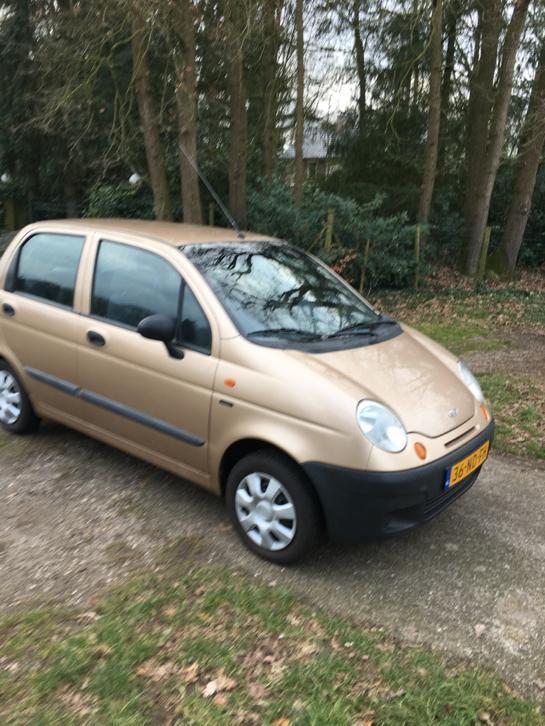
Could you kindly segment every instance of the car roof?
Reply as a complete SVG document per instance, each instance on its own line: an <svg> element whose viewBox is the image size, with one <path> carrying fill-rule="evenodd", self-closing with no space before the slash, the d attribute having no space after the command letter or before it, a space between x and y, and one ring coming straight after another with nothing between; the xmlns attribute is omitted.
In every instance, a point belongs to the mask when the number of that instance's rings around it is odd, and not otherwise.
<svg viewBox="0 0 545 726"><path fill-rule="evenodd" d="M53 226L61 232L83 233L98 232L104 235L119 233L129 234L135 236L159 240L176 247L190 244L232 242L244 242L233 229L202 225L131 219L114 219L85 218L81 219L69 219L49 220L32 224L32 229L37 231L41 228L47 228L49 232ZM272 237L244 231L244 239L249 241L264 240L272 240Z"/></svg>

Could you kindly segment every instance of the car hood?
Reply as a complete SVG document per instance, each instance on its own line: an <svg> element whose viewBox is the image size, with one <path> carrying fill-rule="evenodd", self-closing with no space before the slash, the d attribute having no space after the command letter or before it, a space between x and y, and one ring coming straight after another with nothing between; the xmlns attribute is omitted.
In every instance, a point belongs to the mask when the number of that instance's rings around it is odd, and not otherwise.
<svg viewBox="0 0 545 726"><path fill-rule="evenodd" d="M302 354L306 359L306 364L317 372L343 387L348 383L360 398L369 398L386 404L400 419L408 432L420 433L429 437L437 437L459 426L472 417L475 411L475 399L457 374L455 359L449 354L424 336L406 329L401 335L386 341L372 345L321 354Z"/></svg>

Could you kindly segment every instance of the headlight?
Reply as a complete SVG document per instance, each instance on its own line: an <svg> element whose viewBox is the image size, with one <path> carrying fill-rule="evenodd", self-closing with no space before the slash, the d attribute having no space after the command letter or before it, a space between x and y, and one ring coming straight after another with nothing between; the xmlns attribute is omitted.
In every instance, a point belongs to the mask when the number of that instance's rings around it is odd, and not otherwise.
<svg viewBox="0 0 545 726"><path fill-rule="evenodd" d="M356 414L358 424L361 430L371 443L383 450L394 453L402 451L407 446L407 434L404 427L395 414L383 405L377 402L369 400L363 400L358 404Z"/></svg>
<svg viewBox="0 0 545 726"><path fill-rule="evenodd" d="M475 398L481 403L483 403L485 399L480 385L475 377L464 363L459 360L458 365L459 373L462 379Z"/></svg>

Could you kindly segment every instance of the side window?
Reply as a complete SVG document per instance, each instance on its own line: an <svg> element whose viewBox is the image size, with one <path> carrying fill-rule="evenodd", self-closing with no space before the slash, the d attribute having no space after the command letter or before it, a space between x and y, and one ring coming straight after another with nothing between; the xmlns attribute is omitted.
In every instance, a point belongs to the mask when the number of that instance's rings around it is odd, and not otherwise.
<svg viewBox="0 0 545 726"><path fill-rule="evenodd" d="M180 276L171 265L156 254L129 245L107 241L101 241L96 262L91 307L91 314L119 323L136 328L141 320L152 314L161 314L177 319L180 302L180 296L182 281Z"/></svg>
<svg viewBox="0 0 545 726"><path fill-rule="evenodd" d="M73 306L75 285L79 263L85 239L85 237L61 234L39 233L34 235L24 243L17 256L15 274L13 275L12 290L24 293L52 302L69 307Z"/></svg>
<svg viewBox="0 0 545 726"><path fill-rule="evenodd" d="M210 355L211 347L211 329L205 314L190 288L186 285L184 289L181 316L181 321L178 338L182 346L186 346L197 349L199 351Z"/></svg>

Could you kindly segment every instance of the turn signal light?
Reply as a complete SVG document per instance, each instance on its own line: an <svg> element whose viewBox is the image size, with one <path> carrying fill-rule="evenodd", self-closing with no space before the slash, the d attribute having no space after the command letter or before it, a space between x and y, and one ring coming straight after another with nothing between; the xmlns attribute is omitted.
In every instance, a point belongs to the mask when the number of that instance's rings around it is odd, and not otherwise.
<svg viewBox="0 0 545 726"><path fill-rule="evenodd" d="M415 451L419 459L424 460L426 459L427 455L427 451L424 445L419 442L415 442L414 447Z"/></svg>
<svg viewBox="0 0 545 726"><path fill-rule="evenodd" d="M487 421L491 421L491 416L489 411L488 410L488 409L484 403L483 402L480 406L480 408L481 412Z"/></svg>
<svg viewBox="0 0 545 726"><path fill-rule="evenodd" d="M236 386L236 382L234 379L230 378L226 378L225 380L224 378L224 384L228 387L233 388Z"/></svg>

